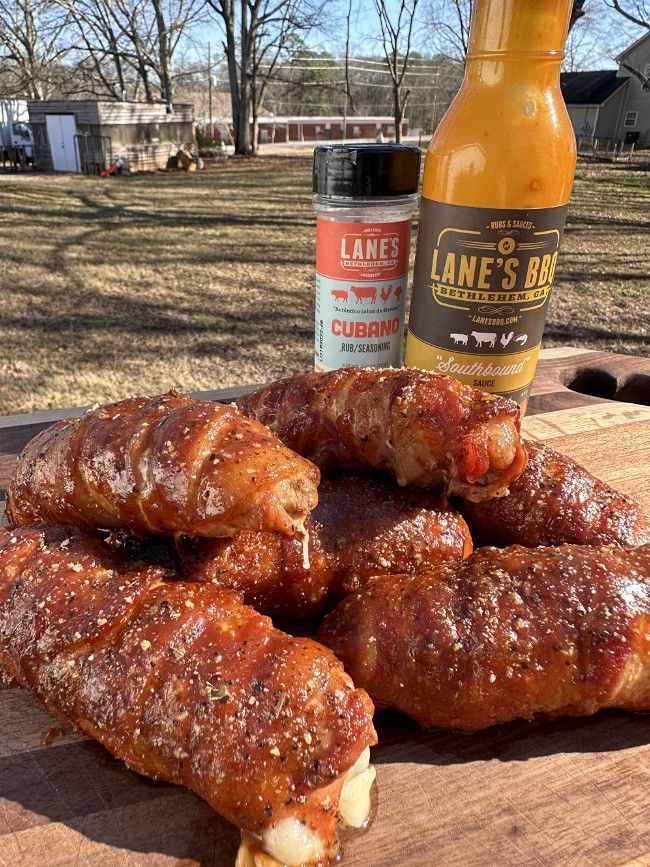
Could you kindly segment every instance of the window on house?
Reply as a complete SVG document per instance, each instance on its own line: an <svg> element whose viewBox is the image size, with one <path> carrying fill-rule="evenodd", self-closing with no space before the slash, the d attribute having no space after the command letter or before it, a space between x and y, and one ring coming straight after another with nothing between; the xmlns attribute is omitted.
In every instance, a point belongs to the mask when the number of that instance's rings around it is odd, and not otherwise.
<svg viewBox="0 0 650 867"><path fill-rule="evenodd" d="M353 131L352 135L355 137L360 136L361 133L360 126L356 125L353 126Z"/></svg>
<svg viewBox="0 0 650 867"><path fill-rule="evenodd" d="M644 75L646 78L650 77L650 63L646 63L644 69Z"/></svg>
<svg viewBox="0 0 650 867"><path fill-rule="evenodd" d="M625 116L624 123L624 127L629 128L635 127L637 122L638 116L638 111L628 111Z"/></svg>

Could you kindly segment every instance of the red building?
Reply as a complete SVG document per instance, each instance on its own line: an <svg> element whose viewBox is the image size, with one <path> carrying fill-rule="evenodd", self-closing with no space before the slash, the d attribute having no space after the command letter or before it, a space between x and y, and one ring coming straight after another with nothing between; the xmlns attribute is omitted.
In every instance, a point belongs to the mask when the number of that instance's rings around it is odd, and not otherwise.
<svg viewBox="0 0 650 867"><path fill-rule="evenodd" d="M395 125L393 116L374 116L348 117L345 126L342 116L277 116L266 114L258 118L258 144L297 142L321 142L347 140L365 140L376 141L380 134L388 141L395 139ZM214 135L218 143L232 144L232 119L223 117L214 123ZM402 122L402 135L408 134L408 119Z"/></svg>
<svg viewBox="0 0 650 867"><path fill-rule="evenodd" d="M395 124L393 116L374 116L348 117L344 128L343 116L270 116L266 115L259 118L259 143L306 142L364 139L376 140L380 132L386 140L395 138ZM408 133L408 119L402 122L402 136Z"/></svg>

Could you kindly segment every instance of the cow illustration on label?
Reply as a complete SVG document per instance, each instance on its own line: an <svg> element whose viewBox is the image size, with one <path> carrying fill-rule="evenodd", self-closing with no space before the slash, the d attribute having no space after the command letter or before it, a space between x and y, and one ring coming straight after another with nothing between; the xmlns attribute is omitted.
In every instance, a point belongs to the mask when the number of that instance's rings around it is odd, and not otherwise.
<svg viewBox="0 0 650 867"><path fill-rule="evenodd" d="M472 331L471 334L477 347L482 347L485 343L491 348L495 347L497 335L496 333L487 333Z"/></svg>
<svg viewBox="0 0 650 867"><path fill-rule="evenodd" d="M370 300L374 305L376 303L377 295L377 288L374 286L351 286L350 290L356 299L356 303L358 304L362 303L366 299Z"/></svg>

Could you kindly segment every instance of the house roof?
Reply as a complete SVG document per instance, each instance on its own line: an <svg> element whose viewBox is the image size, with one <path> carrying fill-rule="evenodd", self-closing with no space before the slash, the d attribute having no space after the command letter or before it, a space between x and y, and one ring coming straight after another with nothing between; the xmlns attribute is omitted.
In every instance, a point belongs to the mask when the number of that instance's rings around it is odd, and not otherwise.
<svg viewBox="0 0 650 867"><path fill-rule="evenodd" d="M616 70L603 70L599 71L571 72L561 74L561 88L565 101L569 105L601 105L605 102L628 81L627 77L618 76Z"/></svg>
<svg viewBox="0 0 650 867"><path fill-rule="evenodd" d="M633 43L625 49L615 58L618 63L621 59L631 51L636 48L640 46L646 39L650 38L650 31L644 34L640 37Z"/></svg>

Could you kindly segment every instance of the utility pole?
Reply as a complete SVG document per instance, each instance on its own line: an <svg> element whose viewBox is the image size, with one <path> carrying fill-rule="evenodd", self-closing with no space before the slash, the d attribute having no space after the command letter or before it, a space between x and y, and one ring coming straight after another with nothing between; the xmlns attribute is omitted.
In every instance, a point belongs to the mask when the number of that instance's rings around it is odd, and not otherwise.
<svg viewBox="0 0 650 867"><path fill-rule="evenodd" d="M347 132L348 99L350 95L349 68L350 34L350 29L352 6L352 0L348 0L348 8L346 20L346 33L345 56L345 96L343 118L342 141L346 142Z"/></svg>
<svg viewBox="0 0 650 867"><path fill-rule="evenodd" d="M212 80L211 45L209 41L208 46L208 107L209 121L210 139L214 139L213 118L213 113L212 90L213 85Z"/></svg>

